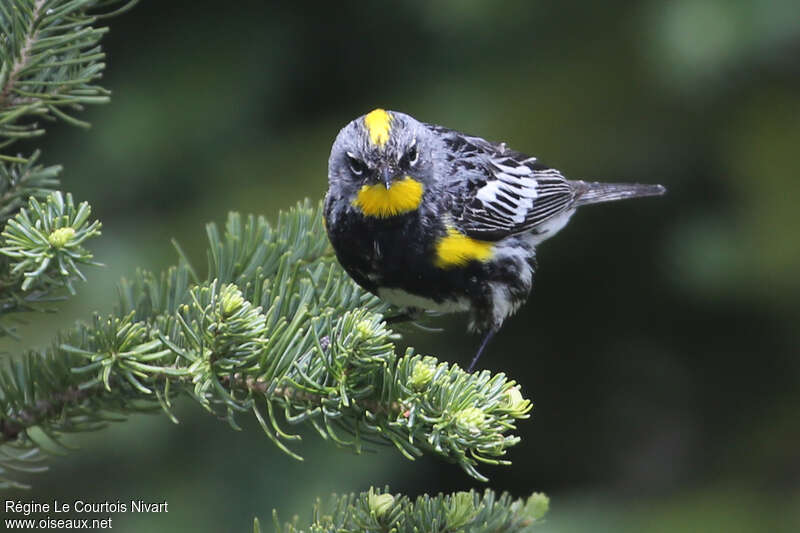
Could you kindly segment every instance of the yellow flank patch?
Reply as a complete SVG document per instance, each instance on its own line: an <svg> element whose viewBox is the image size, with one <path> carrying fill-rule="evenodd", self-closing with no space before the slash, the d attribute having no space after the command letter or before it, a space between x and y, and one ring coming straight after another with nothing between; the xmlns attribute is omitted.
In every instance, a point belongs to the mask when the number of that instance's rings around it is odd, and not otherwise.
<svg viewBox="0 0 800 533"><path fill-rule="evenodd" d="M364 123L369 133L371 143L382 148L389 139L389 134L391 127L392 116L385 110L378 108L367 114L364 118Z"/></svg>
<svg viewBox="0 0 800 533"><path fill-rule="evenodd" d="M492 257L493 253L493 243L471 238L463 234L450 226L447 230L447 235L439 239L436 245L436 253L435 266L442 269L446 269L464 266L473 260L484 261Z"/></svg>
<svg viewBox="0 0 800 533"><path fill-rule="evenodd" d="M407 176L401 180L395 181L388 190L383 184L369 185L362 186L352 204L361 210L364 215L372 217L385 218L394 216L416 210L421 202L424 188L422 183Z"/></svg>

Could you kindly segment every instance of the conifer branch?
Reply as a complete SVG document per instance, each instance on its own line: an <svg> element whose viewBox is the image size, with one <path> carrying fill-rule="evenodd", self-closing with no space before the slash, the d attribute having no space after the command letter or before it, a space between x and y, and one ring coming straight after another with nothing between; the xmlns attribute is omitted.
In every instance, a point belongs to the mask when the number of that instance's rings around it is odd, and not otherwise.
<svg viewBox="0 0 800 533"><path fill-rule="evenodd" d="M18 53L10 67L9 71L0 91L0 106L6 107L11 93L14 86L17 82L23 68L29 63L31 48L38 36L36 25L42 13L42 9L47 0L35 0L31 6L26 26L20 35L22 42Z"/></svg>
<svg viewBox="0 0 800 533"><path fill-rule="evenodd" d="M121 284L116 309L110 316L96 316L59 334L50 347L30 351L0 363L0 487L24 487L12 474L41 472L48 456L64 449L63 438L70 433L95 431L135 413L162 411L174 422L173 401L187 396L237 429L241 416L252 416L278 448L297 459L295 436L284 425L309 424L326 440L358 451L373 443L391 444L410 460L427 452L460 465L471 477L486 480L476 469L479 463L510 464L502 456L520 439L510 434L518 420L527 418L532 405L504 374L468 374L457 366L397 349L398 336L383 321L386 305L357 286L338 265L327 243L320 210L306 203L282 215L274 227L261 217L230 215L223 232L210 223L207 275L201 278L181 251L178 265L159 275L143 271ZM89 125L73 115L87 105L108 102L110 92L96 84L106 65L98 42L107 29L96 25L99 19L129 10L138 0L12 0L0 3L0 150L44 133L43 122L61 120L83 128ZM100 222L90 220L90 207L56 191L60 167L38 165L38 151L28 157L0 152L0 319L13 312L39 310L83 276L78 266L95 263L84 243L100 233ZM474 492L416 499L373 491L332 499L331 513L318 506L312 531L528 531L546 511L547 498L537 494L525 501ZM275 518L277 531L297 532L297 523L280 526ZM0 335L12 332L0 321Z"/></svg>
<svg viewBox="0 0 800 533"><path fill-rule="evenodd" d="M28 160L7 164L0 162L0 225L3 225L28 202L31 197L41 200L45 199L59 184L57 177L63 168L59 165L46 167L36 164L41 152L35 151Z"/></svg>
<svg viewBox="0 0 800 533"><path fill-rule="evenodd" d="M70 194L65 198L57 191L50 194L42 204L33 197L29 198L29 209L22 209L18 215L9 220L2 234L3 244L0 253L10 259L10 278L4 282L6 286L13 284L15 279L21 280L21 291L35 289L46 293L64 286L74 295L72 280L79 278L85 280L77 265L82 264L98 265L92 261L92 254L82 246L86 240L100 234L100 221L88 222L92 211L86 201L76 207Z"/></svg>
<svg viewBox="0 0 800 533"><path fill-rule="evenodd" d="M238 429L237 419L249 412L277 447L299 460L292 442L300 439L280 426L309 423L325 440L360 451L373 440L393 445L410 460L428 452L458 464L474 478L486 480L476 469L477 463L508 464L502 457L520 438L508 434L532 408L512 380L485 371L472 375L453 365L415 354L410 348L401 356L396 349L397 334L388 329L382 315L387 306L357 286L338 265L327 243L320 209L305 203L281 215L274 228L262 217L230 215L222 235L215 225L209 225L208 275L199 280L186 259L160 276L144 272L122 284L116 313L67 330L46 350L30 352L0 371L0 438L3 447L45 450L68 432L95 430L127 413L162 409L174 420L170 407L177 396L188 396ZM0 466L13 467L25 461L13 454L11 466L0 460Z"/></svg>
<svg viewBox="0 0 800 533"><path fill-rule="evenodd" d="M27 210L23 208L15 217L9 219L0 237L0 316L25 311L45 310L41 305L60 298L58 292L65 287L71 294L75 293L73 282L77 279L85 279L78 265L100 265L93 261L93 255L84 246L85 241L100 234L101 224L97 221L89 222L91 211L86 201L76 206L70 194L63 197L59 191L49 193L44 202L38 201L35 195L30 196ZM13 331L0 322L0 335L13 335ZM39 171L43 175L47 176L47 171Z"/></svg>
<svg viewBox="0 0 800 533"><path fill-rule="evenodd" d="M108 28L94 26L101 13L117 12L132 7L137 1L103 0L16 0L0 3L0 68L0 148L5 148L17 140L41 135L45 132L38 120L61 120L85 128L89 124L74 117L72 113L82 110L84 105L104 103L109 100L109 92L94 83L102 76L104 55L99 46L99 41ZM0 162L23 162L25 158L0 154Z"/></svg>
<svg viewBox="0 0 800 533"><path fill-rule="evenodd" d="M311 523L301 527L299 517L294 517L292 522L281 524L276 511L273 511L273 521L276 533L298 533L302 531L367 533L372 532L416 533L421 532L439 533L450 532L481 533L521 533L533 531L541 523L549 507L549 500L544 494L534 493L526 499L513 500L506 492L498 496L488 489L481 494L474 490L434 496L423 495L412 501L407 496L390 493L388 487L382 491L374 489L358 494L333 495L324 506L319 500L314 506ZM253 533L261 533L262 529L257 517L254 521Z"/></svg>
<svg viewBox="0 0 800 533"><path fill-rule="evenodd" d="M108 102L110 92L94 83L100 78L105 67L99 41L108 28L94 26L99 19L131 8L137 1L105 0L13 0L0 3L0 149L6 149L17 140L39 136L45 132L40 121L61 120L85 128L88 124L72 116L86 105ZM0 153L0 225L4 226L0 251L0 317L13 313L46 309L40 304L60 298L63 287L74 295L74 280L84 278L78 266L82 264L95 264L90 253L82 246L84 241L99 234L99 222L87 223L89 205L83 202L76 208L70 196L56 191L60 166L45 167L35 164L40 155L37 150L30 156ZM0 324L0 336L13 334L13 329L3 320Z"/></svg>

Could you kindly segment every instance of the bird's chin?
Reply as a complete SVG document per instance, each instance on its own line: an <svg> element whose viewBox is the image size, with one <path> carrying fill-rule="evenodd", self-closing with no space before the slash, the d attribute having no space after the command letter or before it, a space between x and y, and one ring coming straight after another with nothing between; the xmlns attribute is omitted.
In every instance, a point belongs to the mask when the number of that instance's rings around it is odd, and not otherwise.
<svg viewBox="0 0 800 533"><path fill-rule="evenodd" d="M417 211L422 202L424 187L422 183L406 175L400 180L393 181L388 189L384 183L362 186L357 193L352 203L365 217L379 219L386 219L403 215Z"/></svg>

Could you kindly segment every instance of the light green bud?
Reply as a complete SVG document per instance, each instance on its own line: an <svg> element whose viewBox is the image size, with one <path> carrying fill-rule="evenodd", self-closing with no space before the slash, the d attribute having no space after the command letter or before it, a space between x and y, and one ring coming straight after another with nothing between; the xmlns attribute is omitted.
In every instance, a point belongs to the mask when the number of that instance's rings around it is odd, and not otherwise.
<svg viewBox="0 0 800 533"><path fill-rule="evenodd" d="M530 408L530 402L524 398L518 386L507 389L504 395L502 407L507 411L512 412L516 412L522 414L526 413Z"/></svg>
<svg viewBox="0 0 800 533"><path fill-rule="evenodd" d="M417 361L414 365L410 378L409 383L414 390L421 390L430 382L435 372L435 367L420 361Z"/></svg>
<svg viewBox="0 0 800 533"><path fill-rule="evenodd" d="M524 507L521 512L525 519L532 523L540 519L548 512L549 506L549 499L544 493L533 493L527 500Z"/></svg>
<svg viewBox="0 0 800 533"><path fill-rule="evenodd" d="M446 509L446 522L449 530L461 530L474 519L479 509L476 509L472 492L461 491L453 494Z"/></svg>
<svg viewBox="0 0 800 533"><path fill-rule="evenodd" d="M485 413L481 409L474 407L468 407L461 410L455 414L456 423L463 428L471 432L478 432L486 417Z"/></svg>
<svg viewBox="0 0 800 533"><path fill-rule="evenodd" d="M74 236L76 232L72 227L64 227L54 230L48 237L48 241L50 245L56 248L63 248Z"/></svg>
<svg viewBox="0 0 800 533"><path fill-rule="evenodd" d="M375 513L376 517L380 518L388 511L390 510L394 503L394 496L390 494L376 494L371 488L368 495L368 505L370 510Z"/></svg>
<svg viewBox="0 0 800 533"><path fill-rule="evenodd" d="M229 316L239 310L245 301L244 297L239 289L232 285L227 285L222 289L221 300L221 305L222 311L225 316Z"/></svg>

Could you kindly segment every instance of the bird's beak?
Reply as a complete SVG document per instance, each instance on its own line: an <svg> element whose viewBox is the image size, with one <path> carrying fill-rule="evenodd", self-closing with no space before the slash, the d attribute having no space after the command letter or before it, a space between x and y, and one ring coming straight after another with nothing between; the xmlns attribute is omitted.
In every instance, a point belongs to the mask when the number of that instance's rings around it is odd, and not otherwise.
<svg viewBox="0 0 800 533"><path fill-rule="evenodd" d="M393 174L389 168L384 168L383 171L383 183L388 191L391 187L393 178Z"/></svg>

